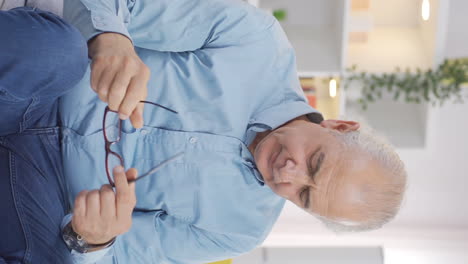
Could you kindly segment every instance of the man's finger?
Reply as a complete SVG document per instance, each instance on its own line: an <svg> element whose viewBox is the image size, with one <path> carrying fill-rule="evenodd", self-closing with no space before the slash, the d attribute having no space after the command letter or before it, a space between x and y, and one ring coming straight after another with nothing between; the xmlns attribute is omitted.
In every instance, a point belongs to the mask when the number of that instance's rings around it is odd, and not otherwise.
<svg viewBox="0 0 468 264"><path fill-rule="evenodd" d="M144 123L143 113L144 105L143 103L139 103L131 115L130 118L132 124L135 128L139 128L143 127Z"/></svg>
<svg viewBox="0 0 468 264"><path fill-rule="evenodd" d="M133 113L139 104L140 101L146 99L147 87L146 89L147 82L144 80L137 78L139 77L133 77L130 82L124 98L121 104L119 109L119 113L124 115L128 117Z"/></svg>
<svg viewBox="0 0 468 264"><path fill-rule="evenodd" d="M108 100L110 108L115 111L119 111L120 116L121 114L121 119L127 119L131 113L127 113L123 115L124 113L120 112L121 107L128 93L128 88L130 84L133 73L130 71L124 69L120 69L115 75L111 85L109 89Z"/></svg>
<svg viewBox="0 0 468 264"><path fill-rule="evenodd" d="M91 77L90 81L91 87L97 94L98 91L98 86L101 74L105 68L103 63L101 63L100 59L96 59L92 61L91 66Z"/></svg>
<svg viewBox="0 0 468 264"><path fill-rule="evenodd" d="M109 66L104 69L99 77L99 79L97 87L97 92L100 99L104 102L109 102L109 96L110 90L109 92L110 87L115 75L115 70L110 66ZM112 108L111 108L111 110L117 110Z"/></svg>
<svg viewBox="0 0 468 264"><path fill-rule="evenodd" d="M115 209L115 194L111 186L107 184L102 186L99 192L100 192L100 213L102 217L106 222L110 222L111 220L115 218L116 214Z"/></svg>
<svg viewBox="0 0 468 264"><path fill-rule="evenodd" d="M113 172L114 174L114 179L115 185L117 210L116 214L119 215L119 208L122 209L121 206L128 207L128 206L131 202L131 190L128 183L127 177L125 174L124 168L121 166L116 166Z"/></svg>
<svg viewBox="0 0 468 264"><path fill-rule="evenodd" d="M88 193L86 197L86 214L87 218L92 219L96 219L100 217L100 198L99 191L97 190L93 190Z"/></svg>
<svg viewBox="0 0 468 264"><path fill-rule="evenodd" d="M114 171L115 184L116 188L116 214L118 219L125 219L130 217L136 202L135 194L134 189L134 183L128 184L127 176L124 171L122 167L117 167L117 170ZM133 179L136 175L136 171L129 176Z"/></svg>
<svg viewBox="0 0 468 264"><path fill-rule="evenodd" d="M127 178L128 181L135 180L137 179L138 171L134 168L132 168L128 170L126 174ZM129 182L129 186L131 193L132 191L132 195L135 196L135 181L134 181L130 183Z"/></svg>
<svg viewBox="0 0 468 264"><path fill-rule="evenodd" d="M113 170L114 180L116 192L118 192L120 189L122 193L123 192L127 191L128 187L128 182L125 173L124 168L121 166L116 166Z"/></svg>
<svg viewBox="0 0 468 264"><path fill-rule="evenodd" d="M75 199L73 214L78 217L84 217L86 214L86 197L88 193L88 191L84 190L79 193Z"/></svg>

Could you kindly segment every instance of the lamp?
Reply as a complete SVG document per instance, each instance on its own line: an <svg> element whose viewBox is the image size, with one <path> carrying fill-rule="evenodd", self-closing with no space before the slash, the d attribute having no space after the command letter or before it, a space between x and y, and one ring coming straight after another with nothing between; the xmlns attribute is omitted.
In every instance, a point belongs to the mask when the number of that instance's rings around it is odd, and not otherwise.
<svg viewBox="0 0 468 264"><path fill-rule="evenodd" d="M329 83L329 94L331 98L332 96L332 98L336 97L337 91L337 82L336 80L332 78Z"/></svg>
<svg viewBox="0 0 468 264"><path fill-rule="evenodd" d="M430 14L430 4L429 0L423 0L421 8L421 11L422 19L425 21L429 20Z"/></svg>

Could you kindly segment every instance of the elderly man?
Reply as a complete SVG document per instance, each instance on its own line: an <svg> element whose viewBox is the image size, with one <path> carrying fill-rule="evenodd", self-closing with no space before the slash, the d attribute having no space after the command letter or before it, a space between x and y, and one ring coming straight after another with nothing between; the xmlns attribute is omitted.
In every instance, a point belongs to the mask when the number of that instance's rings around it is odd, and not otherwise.
<svg viewBox="0 0 468 264"><path fill-rule="evenodd" d="M65 173L70 189L70 200L76 199L74 213L69 226L91 244L107 245L118 235L112 247L83 254L74 253L74 257L107 263L113 260L126 263L201 263L238 255L253 249L265 239L287 199L332 226L350 230L376 229L396 215L403 194L405 179L403 166L397 155L384 144L359 130L359 124L351 121L326 120L306 103L297 78L294 53L281 28L274 18L240 1L216 0L160 0L112 1L70 0L65 3L65 15L82 33L87 41L92 62L89 72L75 90L61 99L63 134L62 147ZM178 153L184 156L169 163L155 175L136 182L136 207L129 232L121 234L128 226L122 223L106 224L107 208L111 207L106 198L109 168L120 163L128 168L133 167L144 173ZM109 113L118 113L123 122L107 122ZM115 140L108 139L107 125L118 131Z"/></svg>

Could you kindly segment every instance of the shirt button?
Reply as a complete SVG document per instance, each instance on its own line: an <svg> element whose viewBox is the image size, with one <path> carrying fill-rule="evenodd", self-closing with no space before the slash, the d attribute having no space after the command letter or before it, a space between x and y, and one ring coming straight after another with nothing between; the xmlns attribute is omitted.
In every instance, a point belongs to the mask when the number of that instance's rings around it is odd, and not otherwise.
<svg viewBox="0 0 468 264"><path fill-rule="evenodd" d="M140 132L141 136L142 134L143 136L148 134L149 133L148 130L144 129L143 128Z"/></svg>
<svg viewBox="0 0 468 264"><path fill-rule="evenodd" d="M190 137L189 142L192 144L194 144L199 140L195 137Z"/></svg>

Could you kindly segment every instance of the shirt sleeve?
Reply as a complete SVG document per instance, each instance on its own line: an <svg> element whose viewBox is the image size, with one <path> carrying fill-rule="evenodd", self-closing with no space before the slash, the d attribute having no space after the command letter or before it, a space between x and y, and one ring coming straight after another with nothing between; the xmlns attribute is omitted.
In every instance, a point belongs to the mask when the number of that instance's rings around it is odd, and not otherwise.
<svg viewBox="0 0 468 264"><path fill-rule="evenodd" d="M128 6L126 0L65 0L64 9L64 18L80 30L85 39L89 40L100 33L109 32L119 33L126 36L133 41L134 45L142 48L160 51L182 52L198 50L202 48L226 46L238 44L240 40L249 41L249 36L253 36L269 27L275 21L272 16L242 1L232 0L150 0L128 1Z"/></svg>
<svg viewBox="0 0 468 264"><path fill-rule="evenodd" d="M246 235L234 234L224 234L211 232L200 228L176 217L168 215L162 211L155 212L138 212L134 213L132 227L130 231L118 237L113 252L116 254L123 254L114 257L123 263L129 263L136 260L139 256L143 255L152 257L152 263L188 264L193 263L207 263L228 258L242 254L251 250L261 242L257 239Z"/></svg>
<svg viewBox="0 0 468 264"><path fill-rule="evenodd" d="M78 28L87 41L102 33L107 32L119 33L131 39L130 35L127 29L127 25L130 19L130 15L126 0L64 0L64 18L73 25Z"/></svg>
<svg viewBox="0 0 468 264"><path fill-rule="evenodd" d="M97 251L86 253L80 253L76 251L72 250L71 252L73 264L88 264L95 263L98 261L107 254L112 247L111 245L110 247L102 249ZM72 218L72 214L67 214L62 221L61 226L61 230L70 222Z"/></svg>
<svg viewBox="0 0 468 264"><path fill-rule="evenodd" d="M237 45L241 42L248 42L250 37L263 31L275 22L272 16L242 1L234 0L157 0L137 0L130 7L131 16L128 29L134 42L135 46L151 50L177 52L194 51L204 48L216 48Z"/></svg>

